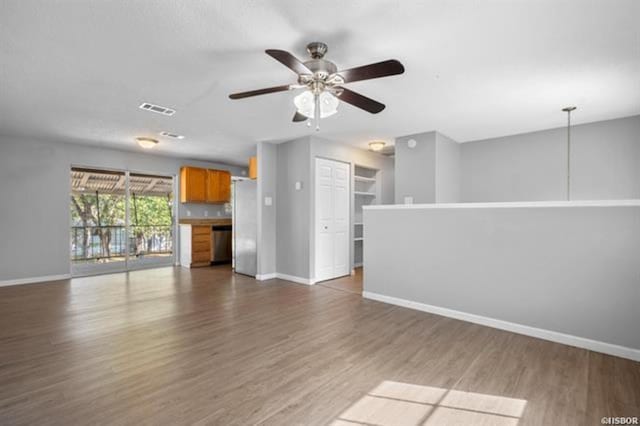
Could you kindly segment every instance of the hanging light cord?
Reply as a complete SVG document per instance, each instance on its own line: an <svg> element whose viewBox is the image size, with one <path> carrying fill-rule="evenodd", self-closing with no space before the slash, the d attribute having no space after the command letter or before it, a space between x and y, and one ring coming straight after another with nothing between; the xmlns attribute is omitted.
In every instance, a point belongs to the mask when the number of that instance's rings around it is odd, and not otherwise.
<svg viewBox="0 0 640 426"><path fill-rule="evenodd" d="M320 94L316 93L314 99L315 105L314 109L315 115L315 130L318 131L320 130L320 117L321 119L320 113L321 115L320 106L320 100L319 95Z"/></svg>
<svg viewBox="0 0 640 426"><path fill-rule="evenodd" d="M567 112L567 172L566 193L567 201L570 201L571 197L571 184L570 180L571 174L571 112L577 108L573 106L562 108L562 111Z"/></svg>

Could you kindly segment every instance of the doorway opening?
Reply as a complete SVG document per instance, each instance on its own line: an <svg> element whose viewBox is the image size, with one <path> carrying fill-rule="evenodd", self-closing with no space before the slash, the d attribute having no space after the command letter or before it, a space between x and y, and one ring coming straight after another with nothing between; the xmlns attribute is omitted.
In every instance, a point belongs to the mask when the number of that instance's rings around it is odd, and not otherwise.
<svg viewBox="0 0 640 426"><path fill-rule="evenodd" d="M79 276L160 266L168 266L174 264L175 213L174 181L173 177L144 174L122 171L105 170L73 167L70 174L71 183L70 204L70 251L71 271L73 276Z"/></svg>

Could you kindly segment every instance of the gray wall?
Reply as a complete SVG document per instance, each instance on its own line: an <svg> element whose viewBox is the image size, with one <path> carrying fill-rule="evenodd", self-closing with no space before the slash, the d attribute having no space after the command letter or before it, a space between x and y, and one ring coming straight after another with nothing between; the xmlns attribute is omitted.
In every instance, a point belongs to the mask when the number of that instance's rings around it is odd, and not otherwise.
<svg viewBox="0 0 640 426"><path fill-rule="evenodd" d="M277 145L261 142L257 148L258 175L257 182L258 211L256 213L258 218L257 227L257 275L272 274L276 272L276 214L278 202L276 195L277 181ZM268 207L265 203L266 197L270 197L272 201L272 205Z"/></svg>
<svg viewBox="0 0 640 426"><path fill-rule="evenodd" d="M461 144L462 202L562 200L566 199L566 165L567 161L566 138L566 128L554 129ZM640 116L572 126L571 184L572 190L571 199L640 199Z"/></svg>
<svg viewBox="0 0 640 426"><path fill-rule="evenodd" d="M406 196L413 197L413 204L428 203L436 202L436 131L422 133L404 136L397 138L395 144L395 204L403 204ZM409 148L407 143L411 138L417 142L415 148Z"/></svg>
<svg viewBox="0 0 640 426"><path fill-rule="evenodd" d="M636 349L640 349L640 261L640 205L629 207L594 207L432 208L393 208L386 210L365 210L365 291L421 303Z"/></svg>
<svg viewBox="0 0 640 426"><path fill-rule="evenodd" d="M0 137L0 231L4 241L0 246L0 281L45 276L69 274L70 270L69 253L69 236L70 214L69 205L70 183L70 169L72 165L125 170L178 176L181 165L190 165L229 170L235 175L247 174L245 168L214 163L169 158L160 156L51 141L38 141L20 138ZM205 210L209 211L209 216L217 216L217 211L224 215L224 206L187 204L179 206L178 217L185 217L188 209L194 217L203 217Z"/></svg>
<svg viewBox="0 0 640 426"><path fill-rule="evenodd" d="M436 131L436 148L435 171L435 203L455 203L461 201L461 184L460 180L461 172L461 147L459 143L448 137Z"/></svg>
<svg viewBox="0 0 640 426"><path fill-rule="evenodd" d="M306 278L310 277L310 247L311 209L310 140L309 136L288 142L279 144L277 151L277 186L278 204L276 225L277 223L277 272L298 277ZM295 182L302 182L301 190L295 190Z"/></svg>
<svg viewBox="0 0 640 426"><path fill-rule="evenodd" d="M395 148L395 204L404 204L406 196L413 197L413 204L459 202L461 198L461 184L460 179L461 169L461 149L458 142L436 131L397 137ZM416 145L413 149L408 146L408 141L412 139L416 141Z"/></svg>
<svg viewBox="0 0 640 426"><path fill-rule="evenodd" d="M375 168L381 170L381 202L388 204L393 203L394 178L393 159L385 156L313 136L308 136L293 141L278 144L277 165L277 195L278 201L277 212L277 272L307 279L314 277L314 258L315 236L314 232L315 196L314 178L315 174L315 158L319 157L350 163L352 173L355 164ZM297 180L303 184L301 190L295 190ZM353 263L353 249L351 245L350 256Z"/></svg>

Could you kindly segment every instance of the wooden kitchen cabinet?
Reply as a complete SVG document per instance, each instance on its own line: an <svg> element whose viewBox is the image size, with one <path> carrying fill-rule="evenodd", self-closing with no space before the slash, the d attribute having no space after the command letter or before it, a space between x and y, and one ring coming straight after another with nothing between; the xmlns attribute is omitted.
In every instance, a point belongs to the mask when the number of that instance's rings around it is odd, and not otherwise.
<svg viewBox="0 0 640 426"><path fill-rule="evenodd" d="M212 254L211 225L186 225L180 224L180 264L187 267L195 267L208 266L211 264Z"/></svg>
<svg viewBox="0 0 640 426"><path fill-rule="evenodd" d="M231 176L228 171L214 170L207 170L208 174L207 193L207 202L212 203L224 203L229 202L230 198L231 182Z"/></svg>
<svg viewBox="0 0 640 426"><path fill-rule="evenodd" d="M249 178L252 179L257 179L258 172L257 169L257 158L258 157L254 156L249 159Z"/></svg>
<svg viewBox="0 0 640 426"><path fill-rule="evenodd" d="M207 178L208 171L205 169L193 167L182 167L180 175L180 200L182 203L189 202L207 202Z"/></svg>
<svg viewBox="0 0 640 426"><path fill-rule="evenodd" d="M218 170L212 170L194 167L182 167L180 175L180 202L185 203L225 203L230 201L231 180L231 176L228 171Z"/></svg>

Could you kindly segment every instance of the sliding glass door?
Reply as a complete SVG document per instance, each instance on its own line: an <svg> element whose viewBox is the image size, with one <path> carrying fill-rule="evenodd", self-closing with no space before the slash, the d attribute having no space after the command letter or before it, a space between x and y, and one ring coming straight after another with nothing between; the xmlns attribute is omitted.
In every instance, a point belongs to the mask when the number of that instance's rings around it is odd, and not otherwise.
<svg viewBox="0 0 640 426"><path fill-rule="evenodd" d="M126 172L83 168L71 168L71 190L70 211L71 219L70 238L70 256L73 275L77 276L129 270L137 268L170 265L174 263L174 186L172 177L150 175Z"/></svg>
<svg viewBox="0 0 640 426"><path fill-rule="evenodd" d="M130 243L128 260L130 268L168 265L173 264L173 244L174 224L173 205L174 201L173 192L173 178L130 173L129 178L129 224L128 235Z"/></svg>

